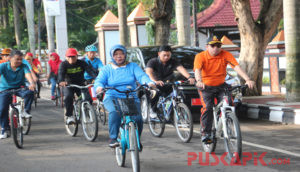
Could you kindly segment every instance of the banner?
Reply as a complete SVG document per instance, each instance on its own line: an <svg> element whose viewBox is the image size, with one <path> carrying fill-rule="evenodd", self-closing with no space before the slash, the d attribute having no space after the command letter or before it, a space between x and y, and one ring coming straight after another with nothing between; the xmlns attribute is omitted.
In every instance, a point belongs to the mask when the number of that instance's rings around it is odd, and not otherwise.
<svg viewBox="0 0 300 172"><path fill-rule="evenodd" d="M48 16L56 16L60 15L60 3L59 1L61 0L44 0L44 7L46 12Z"/></svg>

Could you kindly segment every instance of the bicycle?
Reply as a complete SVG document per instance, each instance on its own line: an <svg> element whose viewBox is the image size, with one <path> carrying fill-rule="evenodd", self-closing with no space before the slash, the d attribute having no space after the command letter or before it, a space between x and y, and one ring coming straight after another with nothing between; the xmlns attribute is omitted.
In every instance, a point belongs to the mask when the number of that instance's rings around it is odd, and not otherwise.
<svg viewBox="0 0 300 172"><path fill-rule="evenodd" d="M29 133L31 126L31 116L30 118L20 117L20 114L24 113L24 101L23 99L16 96L17 91L26 90L25 88L19 88L17 89L12 89L3 91L3 92L7 92L12 94L13 100L9 108L9 122L11 130L11 133L13 137L14 142L17 148L21 149L22 147L23 149L23 135L27 135Z"/></svg>
<svg viewBox="0 0 300 172"><path fill-rule="evenodd" d="M106 124L106 111L104 105L102 101L102 99L98 98L97 97L97 102L96 109L97 115L101 123L104 125Z"/></svg>
<svg viewBox="0 0 300 172"><path fill-rule="evenodd" d="M140 140L138 132L138 127L136 123L132 118L132 116L135 116L139 114L138 110L136 106L135 99L134 97L129 97L130 93L135 92L139 90L143 87L148 87L148 86L144 84L137 87L136 89L132 90L121 91L113 87L108 87L104 88L104 92L110 89L113 89L120 93L122 93L126 94L126 98L119 98L115 101L113 101L116 108L117 109L119 110L120 114L123 114L121 121L119 136L117 140L120 144L121 145L115 148L116 158L118 166L123 167L125 166L126 152L127 148L131 153L131 157L133 170L134 172L139 171L140 171L140 164L139 153L141 150L141 145L139 140ZM102 100L101 96L100 96L99 100Z"/></svg>
<svg viewBox="0 0 300 172"><path fill-rule="evenodd" d="M227 158L231 161L234 157L236 162L241 158L242 150L242 139L240 127L239 122L236 116L235 111L235 107L230 100L232 91L239 89L242 90L248 88L247 84L242 86L236 86L228 87L224 88L224 95L222 100L218 104L213 107L213 122L211 135L212 143L208 143L202 142L202 146L205 152L210 152L208 153L214 152L217 144L217 139L224 139L225 151L227 154Z"/></svg>
<svg viewBox="0 0 300 172"><path fill-rule="evenodd" d="M157 115L157 117L153 118L149 114L148 119L148 124L151 134L156 137L160 137L163 135L165 128L165 124L169 122L175 126L178 137L184 142L186 143L190 141L192 137L193 133L193 122L192 115L188 107L184 102L183 100L184 96L183 93L178 91L178 86L181 84L187 83L189 81L175 81L177 82L167 83L163 84L166 85L171 85L173 91L166 97L160 96L157 105L158 110ZM173 117L173 121L171 114L173 112L174 116Z"/></svg>
<svg viewBox="0 0 300 172"><path fill-rule="evenodd" d="M80 88L81 94L77 99L76 98L73 104L73 114L75 121L75 123L66 124L66 117L65 120L65 126L67 133L73 137L77 136L78 128L78 124L81 123L83 131L85 137L88 141L92 142L97 138L98 134L98 120L93 107L87 99L85 94L84 94L83 90L88 89L92 84L85 86L81 86L72 84L67 86L68 87Z"/></svg>
<svg viewBox="0 0 300 172"><path fill-rule="evenodd" d="M53 101L54 101L56 107L57 106L61 106L63 109L63 102L62 104L63 100L62 92L58 83L57 82L54 94L55 98ZM58 94L59 93L61 94Z"/></svg>

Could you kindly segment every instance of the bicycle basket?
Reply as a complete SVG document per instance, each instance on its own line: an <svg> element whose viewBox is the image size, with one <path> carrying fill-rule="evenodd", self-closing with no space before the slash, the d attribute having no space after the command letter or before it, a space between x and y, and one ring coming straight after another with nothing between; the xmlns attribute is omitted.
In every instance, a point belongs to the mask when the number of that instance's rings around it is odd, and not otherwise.
<svg viewBox="0 0 300 172"><path fill-rule="evenodd" d="M119 98L117 100L113 100L114 104L115 107L117 111L123 115L128 116L132 116L139 115L139 112L136 106L135 99L133 98L125 99L127 98L123 99Z"/></svg>

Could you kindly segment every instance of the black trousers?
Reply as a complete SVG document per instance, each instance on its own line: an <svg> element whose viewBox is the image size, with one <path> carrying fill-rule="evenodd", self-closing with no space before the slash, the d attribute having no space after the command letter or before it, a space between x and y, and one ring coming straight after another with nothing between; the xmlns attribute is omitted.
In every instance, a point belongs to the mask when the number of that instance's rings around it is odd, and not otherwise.
<svg viewBox="0 0 300 172"><path fill-rule="evenodd" d="M224 88L229 86L225 83L224 84L217 86L205 86L205 89L203 90L199 90L198 88L198 92L201 100L202 107L203 106L201 110L200 125L201 123L201 131L203 135L205 134L209 134L211 133L213 118L213 106L215 105L215 101L216 99L219 103L222 99L224 95Z"/></svg>
<svg viewBox="0 0 300 172"><path fill-rule="evenodd" d="M154 96L151 100L151 107L154 112L157 112L157 103L159 99L160 96L167 97L173 90L172 91L172 86L170 85L166 85L168 86L158 86L156 87L160 90L156 93L155 98Z"/></svg>
<svg viewBox="0 0 300 172"><path fill-rule="evenodd" d="M76 88L74 88L64 87L63 92L64 90L64 102L66 111L65 114L67 116L72 116L73 112L73 108L74 94L76 93L77 96L80 96L81 94L81 93L80 89ZM91 104L93 101L88 91L88 89L84 89L83 91L87 99Z"/></svg>

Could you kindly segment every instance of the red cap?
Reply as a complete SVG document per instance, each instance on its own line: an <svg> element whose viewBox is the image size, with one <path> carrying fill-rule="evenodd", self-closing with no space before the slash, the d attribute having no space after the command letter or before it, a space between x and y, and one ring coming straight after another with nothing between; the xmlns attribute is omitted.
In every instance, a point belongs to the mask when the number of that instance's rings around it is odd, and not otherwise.
<svg viewBox="0 0 300 172"><path fill-rule="evenodd" d="M28 56L33 57L33 54L29 52L25 55Z"/></svg>
<svg viewBox="0 0 300 172"><path fill-rule="evenodd" d="M68 57L71 56L77 56L78 54L76 49L72 48L68 48L65 55Z"/></svg>

